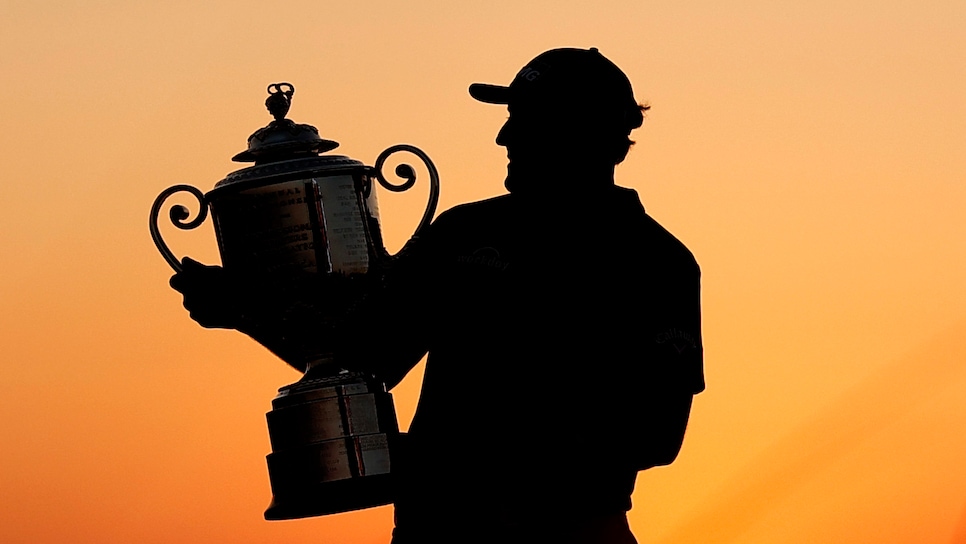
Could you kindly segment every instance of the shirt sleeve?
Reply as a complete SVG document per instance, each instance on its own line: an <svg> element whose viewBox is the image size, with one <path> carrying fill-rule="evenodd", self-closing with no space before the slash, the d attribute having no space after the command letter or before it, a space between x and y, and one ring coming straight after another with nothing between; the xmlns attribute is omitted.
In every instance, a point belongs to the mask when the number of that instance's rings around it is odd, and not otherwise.
<svg viewBox="0 0 966 544"><path fill-rule="evenodd" d="M700 271L696 263L685 271L677 272L677 276L665 279L674 287L665 292L661 298L662 308L653 331L652 344L653 352L661 365L666 367L669 372L682 387L689 389L692 394L701 393L705 388L705 382L703 366L703 346L701 330L700 287Z"/></svg>

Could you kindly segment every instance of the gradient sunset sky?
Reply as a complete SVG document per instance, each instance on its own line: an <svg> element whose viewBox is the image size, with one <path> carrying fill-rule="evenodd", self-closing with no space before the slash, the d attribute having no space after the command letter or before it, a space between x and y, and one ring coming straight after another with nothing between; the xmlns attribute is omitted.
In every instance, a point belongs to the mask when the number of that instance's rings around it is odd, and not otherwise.
<svg viewBox="0 0 966 544"><path fill-rule="evenodd" d="M271 121L263 106L267 84L287 80L298 88L289 117L343 144L336 152L371 164L381 150L398 142L418 145L436 161L442 180L440 209L502 193L506 157L494 141L507 110L474 102L465 89L472 82L507 83L525 62L543 50L561 46L596 47L628 73L638 98L653 106L626 162L617 169L618 183L638 190L649 212L691 248L702 267L707 391L697 397L683 450L676 464L640 474L629 519L641 543L966 543L966 1L820 1L806 2L712 1L276 2L0 0L0 346L0 543L387 543L392 524L391 507L298 521L266 522L261 516L271 497L264 457L270 450L264 416L277 389L299 375L239 332L204 330L190 320L148 235L147 215L154 197L169 185L186 182L206 191L240 164L230 162L251 132ZM410 195L379 194L388 243L395 250L406 240L422 213L424 184ZM211 222L192 232L163 231L176 254L218 263ZM418 372L393 391L404 428L416 404Z"/></svg>

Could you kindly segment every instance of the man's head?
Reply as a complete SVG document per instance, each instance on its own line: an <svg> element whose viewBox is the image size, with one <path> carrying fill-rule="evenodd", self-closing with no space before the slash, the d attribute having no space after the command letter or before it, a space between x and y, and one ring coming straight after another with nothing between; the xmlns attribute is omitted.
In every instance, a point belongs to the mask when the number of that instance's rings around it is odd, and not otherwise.
<svg viewBox="0 0 966 544"><path fill-rule="evenodd" d="M623 160L631 144L628 134L643 124L643 112L648 108L638 104L634 97L630 82L623 72L594 48L588 50L564 48L551 50L539 55L520 70L509 86L474 84L470 86L470 95L482 102L507 105L511 115L497 138L497 143L507 147L509 159L507 186L513 191L513 185L551 182L539 178L573 175L585 177L612 176L614 166Z"/></svg>

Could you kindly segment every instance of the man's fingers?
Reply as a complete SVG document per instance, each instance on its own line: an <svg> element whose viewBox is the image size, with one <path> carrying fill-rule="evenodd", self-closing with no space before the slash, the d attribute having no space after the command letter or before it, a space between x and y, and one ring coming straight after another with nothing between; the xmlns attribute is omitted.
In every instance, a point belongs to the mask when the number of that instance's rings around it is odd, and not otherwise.
<svg viewBox="0 0 966 544"><path fill-rule="evenodd" d="M207 266L191 258L186 256L182 260L181 264L183 269L197 269L204 268Z"/></svg>
<svg viewBox="0 0 966 544"><path fill-rule="evenodd" d="M175 290L182 293L185 286L185 281L182 273L175 273L169 280L169 285Z"/></svg>

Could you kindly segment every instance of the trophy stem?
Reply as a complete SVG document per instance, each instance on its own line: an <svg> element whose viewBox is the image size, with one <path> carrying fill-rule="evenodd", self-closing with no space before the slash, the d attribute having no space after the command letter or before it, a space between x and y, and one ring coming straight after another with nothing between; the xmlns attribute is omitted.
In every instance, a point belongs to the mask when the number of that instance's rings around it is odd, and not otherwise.
<svg viewBox="0 0 966 544"><path fill-rule="evenodd" d="M306 365L304 374L306 375L314 369L328 368L342 370L337 364L334 357L330 354L326 354L308 361Z"/></svg>

